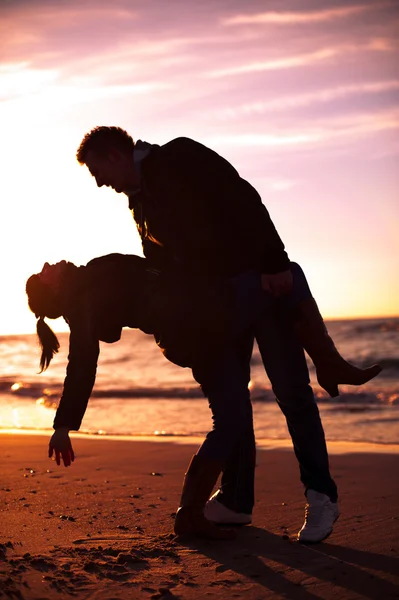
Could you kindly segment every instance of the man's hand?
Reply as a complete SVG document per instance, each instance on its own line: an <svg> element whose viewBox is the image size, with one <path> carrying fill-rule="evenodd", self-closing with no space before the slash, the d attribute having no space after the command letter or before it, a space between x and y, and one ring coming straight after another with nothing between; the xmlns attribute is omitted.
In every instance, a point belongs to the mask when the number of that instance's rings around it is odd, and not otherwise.
<svg viewBox="0 0 399 600"><path fill-rule="evenodd" d="M69 428L60 428L55 431L50 440L49 445L49 458L53 457L53 451L55 454L55 458L57 465L60 465L61 456L65 467L70 466L74 459L74 453L71 442L69 436Z"/></svg>
<svg viewBox="0 0 399 600"><path fill-rule="evenodd" d="M274 296L278 298L282 296L286 295L292 292L293 282L293 278L291 270L286 271L274 274L262 274L262 288L266 291L270 293Z"/></svg>

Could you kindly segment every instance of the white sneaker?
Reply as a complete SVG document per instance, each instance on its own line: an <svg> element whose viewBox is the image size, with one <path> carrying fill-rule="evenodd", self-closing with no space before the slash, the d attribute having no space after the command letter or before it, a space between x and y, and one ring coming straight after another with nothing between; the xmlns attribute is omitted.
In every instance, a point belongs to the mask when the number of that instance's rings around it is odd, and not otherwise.
<svg viewBox="0 0 399 600"><path fill-rule="evenodd" d="M229 524L244 525L251 524L252 520L252 515L245 513L236 512L230 509L217 500L218 492L216 492L207 502L204 509L204 515L206 518L214 523L221 524Z"/></svg>
<svg viewBox="0 0 399 600"><path fill-rule="evenodd" d="M339 515L338 504L331 502L330 498L326 495L310 489L306 493L308 503L305 508L305 522L298 534L298 541L302 543L314 543L322 541L330 535L332 531L334 522L338 519Z"/></svg>

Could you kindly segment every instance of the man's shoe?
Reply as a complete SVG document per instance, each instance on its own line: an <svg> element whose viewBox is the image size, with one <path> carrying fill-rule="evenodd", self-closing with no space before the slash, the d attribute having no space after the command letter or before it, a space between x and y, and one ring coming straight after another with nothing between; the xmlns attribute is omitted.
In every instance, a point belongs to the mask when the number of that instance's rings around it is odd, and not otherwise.
<svg viewBox="0 0 399 600"><path fill-rule="evenodd" d="M227 507L217 500L218 492L216 492L207 502L204 509L204 514L207 519L213 523L229 525L244 525L251 524L252 520L252 516L251 514L235 512Z"/></svg>
<svg viewBox="0 0 399 600"><path fill-rule="evenodd" d="M338 504L332 502L328 496L313 490L309 489L306 494L308 503L305 508L305 522L298 534L298 541L302 543L317 543L327 538L331 533L333 528L334 522L338 519L339 515Z"/></svg>

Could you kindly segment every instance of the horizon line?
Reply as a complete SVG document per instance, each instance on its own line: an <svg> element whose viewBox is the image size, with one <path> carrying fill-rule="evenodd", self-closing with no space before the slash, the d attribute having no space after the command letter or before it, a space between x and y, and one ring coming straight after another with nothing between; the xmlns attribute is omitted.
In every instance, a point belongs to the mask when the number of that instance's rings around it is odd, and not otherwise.
<svg viewBox="0 0 399 600"><path fill-rule="evenodd" d="M344 316L327 317L323 316L323 320L327 322L336 321L347 321L364 320L387 319L399 319L399 313L394 315L385 315L363 316ZM18 332L4 333L0 332L0 338L5 337L17 336L36 335L36 331L26 331L24 332ZM68 329L57 330L56 328L52 328L55 334L69 333ZM135 329L126 326L122 329Z"/></svg>

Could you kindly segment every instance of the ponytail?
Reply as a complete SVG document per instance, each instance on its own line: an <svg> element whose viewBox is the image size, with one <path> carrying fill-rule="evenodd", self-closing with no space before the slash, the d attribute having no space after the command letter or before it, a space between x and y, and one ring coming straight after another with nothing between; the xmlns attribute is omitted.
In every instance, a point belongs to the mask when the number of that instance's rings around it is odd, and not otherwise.
<svg viewBox="0 0 399 600"><path fill-rule="evenodd" d="M37 322L36 329L39 341L40 346L42 351L40 361L41 373L47 369L54 355L58 352L60 345L58 340L56 336L52 330L47 324L44 320L44 317L40 316Z"/></svg>

